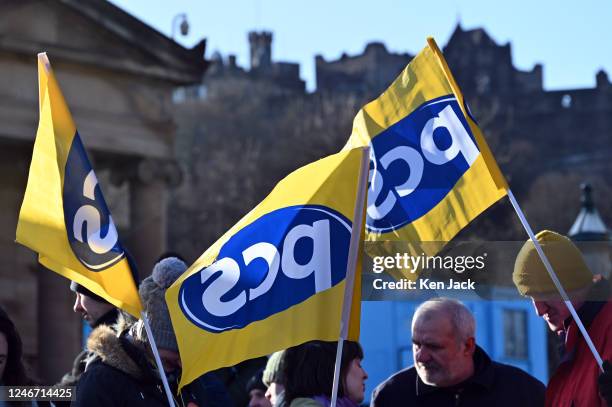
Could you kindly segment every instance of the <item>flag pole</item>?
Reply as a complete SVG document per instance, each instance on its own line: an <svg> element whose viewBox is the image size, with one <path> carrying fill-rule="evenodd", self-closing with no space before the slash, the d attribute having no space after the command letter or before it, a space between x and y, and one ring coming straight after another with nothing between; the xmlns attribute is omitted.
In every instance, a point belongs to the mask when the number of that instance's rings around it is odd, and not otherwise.
<svg viewBox="0 0 612 407"><path fill-rule="evenodd" d="M175 407L174 401L161 361L155 341L149 324L146 312L142 310L141 315L143 320L148 338L151 346L158 369L168 401L170 407Z"/></svg>
<svg viewBox="0 0 612 407"><path fill-rule="evenodd" d="M603 373L603 362L601 357L594 345L587 331L578 315L565 290L556 275L551 265L534 234L511 190L509 188L507 192L511 203L529 237L534 244L535 248L547 271L560 294L584 338L600 369Z"/></svg>
<svg viewBox="0 0 612 407"><path fill-rule="evenodd" d="M348 331L352 305L356 269L358 260L363 217L363 212L365 205L369 167L369 155L370 147L364 147L362 150L362 155L353 219L350 244L349 248L345 282L345 287L339 337L337 348L333 380L331 403L329 407L336 407L339 384L340 368L342 356L343 344L344 340L348 337Z"/></svg>
<svg viewBox="0 0 612 407"><path fill-rule="evenodd" d="M339 383L339 378L341 361L342 357L344 338L340 337L338 341L336 356L334 371L332 394L330 407L336 407L338 391Z"/></svg>

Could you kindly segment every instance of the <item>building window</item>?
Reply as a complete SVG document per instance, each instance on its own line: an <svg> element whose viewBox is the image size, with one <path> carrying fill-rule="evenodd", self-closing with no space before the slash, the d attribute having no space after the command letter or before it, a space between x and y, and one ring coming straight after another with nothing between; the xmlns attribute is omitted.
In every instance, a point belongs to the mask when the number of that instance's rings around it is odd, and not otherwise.
<svg viewBox="0 0 612 407"><path fill-rule="evenodd" d="M203 100L204 100L207 98L208 92L206 85L201 85L197 86L197 98Z"/></svg>
<svg viewBox="0 0 612 407"><path fill-rule="evenodd" d="M178 87L173 91L172 95L172 99L173 103L178 104L185 102L186 98L186 89L183 87Z"/></svg>
<svg viewBox="0 0 612 407"><path fill-rule="evenodd" d="M484 73L478 75L476 80L476 84L477 92L480 94L485 94L490 92L490 79L489 75L488 75Z"/></svg>
<svg viewBox="0 0 612 407"><path fill-rule="evenodd" d="M527 345L528 341L527 334L527 315L525 310L515 309L503 309L503 316L504 340L504 353L505 357L517 359L528 359Z"/></svg>
<svg viewBox="0 0 612 407"><path fill-rule="evenodd" d="M571 95L567 94L566 94L562 97L561 102L562 107L567 109L571 107L572 105L572 99Z"/></svg>

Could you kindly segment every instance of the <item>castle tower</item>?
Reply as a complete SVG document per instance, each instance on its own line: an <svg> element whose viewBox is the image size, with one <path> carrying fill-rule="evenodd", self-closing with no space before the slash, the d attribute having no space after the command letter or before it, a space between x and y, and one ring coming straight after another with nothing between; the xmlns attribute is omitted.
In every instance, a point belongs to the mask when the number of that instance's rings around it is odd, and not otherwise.
<svg viewBox="0 0 612 407"><path fill-rule="evenodd" d="M610 84L608 76L606 72L602 69L597 72L596 77L596 86L599 88L607 87Z"/></svg>
<svg viewBox="0 0 612 407"><path fill-rule="evenodd" d="M251 71L266 71L270 69L272 63L271 56L272 33L267 31L257 32L251 31L248 36L250 47L250 51Z"/></svg>

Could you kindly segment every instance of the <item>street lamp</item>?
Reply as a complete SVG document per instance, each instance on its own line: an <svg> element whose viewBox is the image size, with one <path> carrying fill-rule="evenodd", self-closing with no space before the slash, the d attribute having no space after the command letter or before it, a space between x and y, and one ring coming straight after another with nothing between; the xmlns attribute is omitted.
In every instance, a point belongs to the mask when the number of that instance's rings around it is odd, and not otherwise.
<svg viewBox="0 0 612 407"><path fill-rule="evenodd" d="M188 34L189 30L189 24L187 20L187 17L186 13L180 13L175 16L172 21L172 25L171 38L174 39L175 37L175 30L177 26L178 23L179 25L180 32L182 36L186 36Z"/></svg>

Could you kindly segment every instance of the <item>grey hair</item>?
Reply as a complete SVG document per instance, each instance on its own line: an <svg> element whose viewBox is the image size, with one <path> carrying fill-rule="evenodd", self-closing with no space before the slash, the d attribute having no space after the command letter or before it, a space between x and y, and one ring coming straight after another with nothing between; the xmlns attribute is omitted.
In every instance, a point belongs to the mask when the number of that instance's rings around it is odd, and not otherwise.
<svg viewBox="0 0 612 407"><path fill-rule="evenodd" d="M461 301L449 298L441 297L428 300L420 305L415 311L412 322L412 327L414 328L415 321L419 318L435 313L441 313L448 316L456 334L457 340L464 341L471 337L475 337L476 325L475 320L471 312Z"/></svg>

